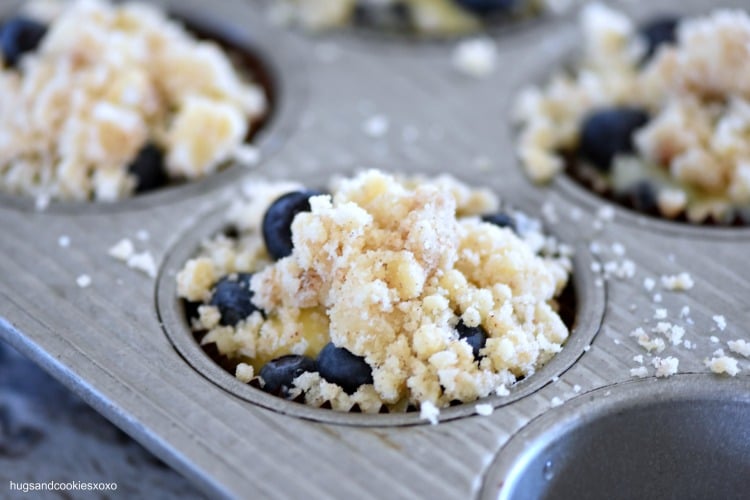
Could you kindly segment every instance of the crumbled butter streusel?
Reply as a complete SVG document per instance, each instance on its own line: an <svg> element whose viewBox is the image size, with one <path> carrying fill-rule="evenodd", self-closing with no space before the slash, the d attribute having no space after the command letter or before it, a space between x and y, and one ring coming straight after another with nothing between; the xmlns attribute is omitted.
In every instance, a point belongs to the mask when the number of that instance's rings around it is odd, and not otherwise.
<svg viewBox="0 0 750 500"><path fill-rule="evenodd" d="M718 355L704 361L705 365L713 372L719 374L725 374L731 376L736 376L741 371L738 365L738 361L736 359L723 355Z"/></svg>

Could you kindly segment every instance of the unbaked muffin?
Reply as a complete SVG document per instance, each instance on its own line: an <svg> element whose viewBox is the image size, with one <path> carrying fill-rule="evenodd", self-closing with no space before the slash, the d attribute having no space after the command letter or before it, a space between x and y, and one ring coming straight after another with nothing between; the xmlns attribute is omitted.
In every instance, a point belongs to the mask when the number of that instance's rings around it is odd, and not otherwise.
<svg viewBox="0 0 750 500"><path fill-rule="evenodd" d="M597 3L583 10L581 21L585 48L570 72L562 68L544 87L527 89L518 101L517 117L521 126L518 149L522 163L532 179L545 182L565 168L578 182L644 213L696 223L735 224L750 221L750 54L750 17L742 10L719 10L696 18L661 17L638 27L623 14Z"/></svg>
<svg viewBox="0 0 750 500"><path fill-rule="evenodd" d="M453 36L476 32L493 23L535 17L547 12L561 13L582 0L286 0L274 5L276 16L288 21L297 22L308 29L316 31L350 25L363 26L385 31L435 36Z"/></svg>
<svg viewBox="0 0 750 500"><path fill-rule="evenodd" d="M0 190L8 193L33 196L39 199L114 201L159 187L170 181L194 179L209 175L235 159L249 157L246 140L267 111L266 92L235 66L228 54L216 43L199 39L155 7L139 3L112 4L102 0L49 1L35 0L24 5L22 11L12 18L5 19L0 29Z"/></svg>
<svg viewBox="0 0 750 500"><path fill-rule="evenodd" d="M205 242L197 257L188 261L177 276L178 296L187 302L192 328L200 342L219 356L238 378L277 395L343 411L403 411L426 404L441 408L457 402L470 402L497 392L502 393L520 378L529 376L561 350L570 331L558 312L558 299L566 286L571 271L570 248L542 234L539 222L514 211L501 211L498 197L486 190L472 189L448 176L432 179L400 178L373 169L347 179L338 179L325 194L293 184L253 184L245 200L236 204L229 213L230 231Z"/></svg>

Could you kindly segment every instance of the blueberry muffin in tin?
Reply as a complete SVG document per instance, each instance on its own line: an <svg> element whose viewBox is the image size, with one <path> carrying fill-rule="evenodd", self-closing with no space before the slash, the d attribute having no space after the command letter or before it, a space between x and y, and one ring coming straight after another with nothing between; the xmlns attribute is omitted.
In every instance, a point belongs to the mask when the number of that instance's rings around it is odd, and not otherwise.
<svg viewBox="0 0 750 500"><path fill-rule="evenodd" d="M564 169L583 185L639 211L661 217L699 224L746 224L750 219L750 80L749 66L750 16L741 10L720 10L694 18L660 17L638 26L624 14L595 3L582 11L583 52L572 71L561 70L541 88L529 88L521 96L516 114L521 126L518 150L523 165L532 179L545 182Z"/></svg>
<svg viewBox="0 0 750 500"><path fill-rule="evenodd" d="M111 4L103 0L34 0L23 5L19 13L2 21L0 33L0 191L45 199L114 201L176 181L194 179L209 175L233 160L245 160L255 153L245 141L267 112L267 98L265 90L235 66L229 55L216 43L199 39L155 7L140 3Z"/></svg>
<svg viewBox="0 0 750 500"><path fill-rule="evenodd" d="M316 31L350 25L365 27L389 32L404 33L431 36L453 36L476 32L493 23L531 18L547 12L564 12L581 0L287 0L274 6L276 15L288 21L297 22L307 29Z"/></svg>
<svg viewBox="0 0 750 500"><path fill-rule="evenodd" d="M542 234L539 222L512 211L499 212L499 200L489 191L472 189L448 176L431 179L401 178L373 170L333 182L329 192L314 191L295 184L251 184L246 201L238 202L229 212L230 230L205 242L198 256L188 261L177 275L178 296L186 301L195 337L240 379L276 395L342 411L397 412L426 405L437 408L471 402L495 393L503 394L516 380L530 375L560 351L570 332L559 312L559 301L571 273L570 248Z"/></svg>

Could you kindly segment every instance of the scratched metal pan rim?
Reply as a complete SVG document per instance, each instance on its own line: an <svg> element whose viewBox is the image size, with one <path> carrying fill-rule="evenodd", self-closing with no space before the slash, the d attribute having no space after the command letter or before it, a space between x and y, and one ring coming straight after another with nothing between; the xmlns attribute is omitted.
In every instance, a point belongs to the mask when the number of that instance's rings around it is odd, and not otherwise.
<svg viewBox="0 0 750 500"><path fill-rule="evenodd" d="M742 473L750 467L750 432L745 424L750 417L750 377L743 375L731 380L717 380L718 375L687 373L665 379L652 378L606 386L581 395L543 414L514 435L497 455L486 476L480 498L509 500L523 498L738 498L750 485L750 476Z"/></svg>
<svg viewBox="0 0 750 500"><path fill-rule="evenodd" d="M228 204L222 203L205 216L189 233L180 235L166 256L157 278L155 303L162 328L174 348L189 365L204 377L231 395L275 412L300 418L339 425L381 427L425 424L426 420L420 420L418 412L381 414L349 413L309 406L272 395L239 381L209 356L195 339L188 322L184 302L177 297L176 276L186 261L196 254L202 242L225 229ZM491 404L495 408L510 405L533 394L574 366L587 351L600 329L606 305L606 284L598 281L591 268L596 259L580 236L575 224L565 224L548 231L560 240L574 247L572 282L577 309L570 336L559 353L534 374L521 380L509 388L510 396L492 396L473 402L442 409L440 415L441 422L472 416L476 414L475 403ZM515 206L522 211L529 207ZM534 214L530 209L526 213Z"/></svg>
<svg viewBox="0 0 750 500"><path fill-rule="evenodd" d="M49 205L42 210L37 209L34 197L0 192L0 206L27 212L38 212L47 215L63 216L85 214L98 214L146 210L174 203L215 191L234 183L249 172L261 172L268 158L280 150L285 142L293 133L305 108L309 92L307 62L298 46L299 41L288 33L267 23L242 1L230 1L231 8L211 9L196 0L149 0L169 13L170 18L186 25L188 29L209 38L214 38L244 54L255 71L260 70L257 80L269 98L269 113L262 118L259 128L252 133L251 145L259 150L260 162L252 167L233 164L203 178L184 181L148 192L111 202L50 200ZM16 1L0 7L0 19L17 10L21 2ZM231 15L233 7L239 11Z"/></svg>
<svg viewBox="0 0 750 500"><path fill-rule="evenodd" d="M640 212L582 185L565 170L557 174L547 186L581 207L594 213L605 207L613 209L618 219L630 226L654 233L694 239L744 241L750 239L750 222L737 226L677 221L664 217ZM562 69L573 67L582 45L582 34L576 18L581 8L559 20L556 26L558 30L555 39L557 43L535 53L531 63L517 66L519 73L510 91L505 110L505 129L510 136L509 141L515 148L520 130L513 118L513 107L522 90L530 85L540 85L549 81L554 74ZM649 10L647 16L640 10L637 3L621 0L612 2L613 7L638 23L642 23L661 15L671 14L684 17L704 14L716 9L716 7L693 3L660 10L660 15ZM513 165L520 170L524 169L518 154L513 155ZM724 5L735 3L747 9L748 5L736 0L728 0Z"/></svg>

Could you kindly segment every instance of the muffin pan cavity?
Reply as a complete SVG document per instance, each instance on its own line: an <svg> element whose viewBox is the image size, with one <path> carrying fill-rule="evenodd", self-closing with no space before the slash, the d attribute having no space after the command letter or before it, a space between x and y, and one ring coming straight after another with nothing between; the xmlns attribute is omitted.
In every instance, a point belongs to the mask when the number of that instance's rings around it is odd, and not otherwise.
<svg viewBox="0 0 750 500"><path fill-rule="evenodd" d="M685 374L666 381L648 380L603 388L581 396L535 420L513 437L500 453L487 476L481 498L511 500L526 498L626 499L631 498L741 498L750 486L750 431L745 424L750 417L750 396L747 392L747 379L717 383L712 376Z"/></svg>
<svg viewBox="0 0 750 500"><path fill-rule="evenodd" d="M217 16L203 5L192 7L186 2L163 0L156 3L159 9L167 13L167 18L181 26L198 41L209 41L223 51L239 76L256 87L264 95L265 109L259 116L245 118L247 131L240 151L221 163L214 172L205 174L194 179L181 178L167 179L166 174L156 175L146 174L149 187L145 189L137 188L133 194L111 201L68 201L42 195L11 194L6 190L0 189L0 204L25 211L35 210L53 214L100 213L149 208L199 195L236 181L245 172L262 167L264 161L277 150L296 125L304 102L306 91L306 69L295 41L253 15L240 3L235 3L236 17ZM20 6L4 6L0 11L0 19L8 19L20 12ZM152 172L155 162L161 163L167 160L147 159L141 155L134 162L141 161L144 171ZM186 113L182 129L188 126Z"/></svg>
<svg viewBox="0 0 750 500"><path fill-rule="evenodd" d="M464 36L480 36L486 33L503 35L572 11L581 1L575 0L563 6L554 4L554 0L503 0L497 1L449 0L374 2L356 0L350 9L326 9L313 1L307 3L277 2L271 7L270 15L299 26L301 30L314 34L335 31L349 32L358 36L392 39L400 42L421 40L426 41L443 41L454 40Z"/></svg>
<svg viewBox="0 0 750 500"><path fill-rule="evenodd" d="M201 229L184 236L170 252L159 277L157 289L157 306L164 330L175 348L190 365L208 379L231 394L274 411L303 418L345 425L376 426L411 425L425 422L414 409L401 413L388 413L383 407L380 414L366 414L355 411L346 413L321 407L317 408L271 395L261 390L256 382L245 384L234 377L235 364L219 354L212 343L201 347L190 327L189 319L196 311L184 300L178 299L175 276L189 258L196 256L199 244L221 232L231 235L232 229L225 226L227 208L217 210L198 225ZM456 405L440 410L440 422L476 414L475 404L488 404L499 407L510 404L532 394L563 373L583 355L599 330L605 306L605 287L596 284L596 275L590 270L595 259L586 246L577 243L580 238L574 226L556 227L552 234L563 243L570 241L574 248L573 270L569 284L559 298L561 317L571 333L562 350L534 374L520 380L509 388L510 395L492 396L470 403Z"/></svg>
<svg viewBox="0 0 750 500"><path fill-rule="evenodd" d="M722 87L723 71L732 65L725 59L717 63L720 98L710 97L699 85L694 88L684 81L703 81L696 42L696 31L708 31L715 51L719 45L734 43L724 39L722 24L744 19L740 11L718 11L693 3L680 8L663 6L645 11L626 5L589 5L582 9L578 20L572 20L558 47L540 51L527 59L535 61L525 68L527 81L516 88L516 98L509 108L516 129L514 140L519 164L535 182L552 182L553 186L579 203L597 208L610 204L631 224L652 230L696 237L729 237L746 235L750 206L744 193L742 139L725 132L739 104L726 96L734 94L729 83ZM668 62L678 57L682 64L673 72ZM676 125L676 116L683 116L683 126ZM695 139L698 129L708 137ZM669 37L675 37L682 36L678 45ZM748 34L738 32L733 35L739 38Z"/></svg>

